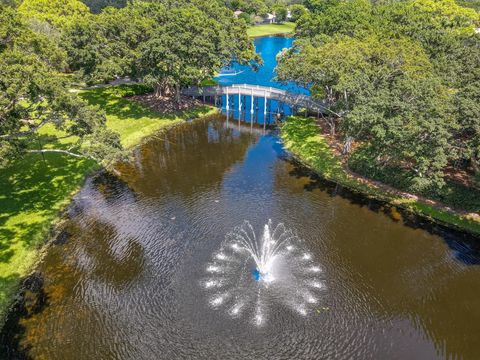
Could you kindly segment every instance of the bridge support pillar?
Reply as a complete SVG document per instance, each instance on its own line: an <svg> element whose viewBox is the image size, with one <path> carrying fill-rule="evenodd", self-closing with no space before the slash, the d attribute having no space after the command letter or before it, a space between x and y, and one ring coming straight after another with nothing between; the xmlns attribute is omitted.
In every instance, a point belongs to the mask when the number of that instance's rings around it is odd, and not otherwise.
<svg viewBox="0 0 480 360"><path fill-rule="evenodd" d="M264 94L264 113L263 126L264 130L266 129L267 113L267 94L265 89Z"/></svg>
<svg viewBox="0 0 480 360"><path fill-rule="evenodd" d="M253 88L251 91L251 111L250 109L251 124L253 125L254 106L254 101Z"/></svg>
<svg viewBox="0 0 480 360"><path fill-rule="evenodd" d="M240 117L241 114L241 106L242 108L241 99L241 93L239 88L238 99L238 115L240 119L241 115Z"/></svg>
<svg viewBox="0 0 480 360"><path fill-rule="evenodd" d="M226 109L228 112L229 108L229 101L228 86L226 89Z"/></svg>

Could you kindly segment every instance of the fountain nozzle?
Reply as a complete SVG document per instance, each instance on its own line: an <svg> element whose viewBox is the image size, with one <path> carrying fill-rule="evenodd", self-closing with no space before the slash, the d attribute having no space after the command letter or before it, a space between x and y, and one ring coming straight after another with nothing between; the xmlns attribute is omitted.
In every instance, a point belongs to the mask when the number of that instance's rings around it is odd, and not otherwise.
<svg viewBox="0 0 480 360"><path fill-rule="evenodd" d="M259 269L255 268L252 272L253 279L258 282L258 281L262 280L262 275Z"/></svg>

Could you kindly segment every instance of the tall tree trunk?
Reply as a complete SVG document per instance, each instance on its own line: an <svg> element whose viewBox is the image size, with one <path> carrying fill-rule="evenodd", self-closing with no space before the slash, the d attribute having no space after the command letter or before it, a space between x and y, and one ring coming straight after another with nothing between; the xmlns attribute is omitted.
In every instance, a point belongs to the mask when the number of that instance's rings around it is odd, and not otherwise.
<svg viewBox="0 0 480 360"><path fill-rule="evenodd" d="M177 83L175 85L175 90L176 100L177 104L181 105L181 92L180 85L181 84Z"/></svg>
<svg viewBox="0 0 480 360"><path fill-rule="evenodd" d="M353 140L353 138L349 136L348 135L344 142L342 151L342 155L346 156L347 155L350 153L351 147Z"/></svg>
<svg viewBox="0 0 480 360"><path fill-rule="evenodd" d="M322 119L324 119L327 123L329 126L330 130L330 134L331 136L335 136L336 132L336 128L335 119L330 116L325 117L323 114L323 113L320 112Z"/></svg>
<svg viewBox="0 0 480 360"><path fill-rule="evenodd" d="M157 97L157 98L162 96L162 85L161 83L157 83L155 86L155 97Z"/></svg>

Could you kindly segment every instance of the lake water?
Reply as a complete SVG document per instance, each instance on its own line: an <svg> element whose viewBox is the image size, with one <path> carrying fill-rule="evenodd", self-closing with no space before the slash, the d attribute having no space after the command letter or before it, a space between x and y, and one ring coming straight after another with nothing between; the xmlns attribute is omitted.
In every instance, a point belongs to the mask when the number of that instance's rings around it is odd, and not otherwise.
<svg viewBox="0 0 480 360"><path fill-rule="evenodd" d="M290 37L259 37L254 40L256 50L261 56L263 60L263 65L259 67L258 71L253 71L247 66L233 64L230 68L222 70L220 74L216 79L220 85L225 86L242 84L257 85L276 88L286 90L295 94L309 94L308 89L303 88L292 82L282 82L276 81L276 74L275 69L277 65L277 57L283 50L291 47L293 43L294 39ZM252 100L250 96L243 96L241 99L237 96L230 96L229 101L229 111L227 115L226 106L226 97L223 95L221 104L223 113L229 117L249 123L264 124L265 121L268 125L274 123L276 118L285 118L293 113L294 109L277 101L268 101L265 110L265 103L263 98L255 98L253 106L255 110L253 116L250 112ZM267 116L263 115L266 111Z"/></svg>
<svg viewBox="0 0 480 360"><path fill-rule="evenodd" d="M38 359L429 359L480 359L480 240L456 233L402 214L395 209L363 198L318 178L289 158L275 132L263 132L262 127L227 122L224 116L216 115L179 126L136 149L133 162L117 165L118 177L100 174L90 178L71 204L68 219L33 276L26 283L28 290L10 316L1 336L1 352L5 358ZM232 237L249 231L236 228L248 221L260 240L270 219L274 225L284 223L286 233L293 238L275 262L275 270L261 278L245 252L236 252Z"/></svg>

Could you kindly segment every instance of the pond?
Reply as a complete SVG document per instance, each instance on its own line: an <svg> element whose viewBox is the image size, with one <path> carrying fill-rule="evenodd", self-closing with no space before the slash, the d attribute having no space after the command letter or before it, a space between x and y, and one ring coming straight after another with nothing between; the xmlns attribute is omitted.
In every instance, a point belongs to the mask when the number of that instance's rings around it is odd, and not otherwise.
<svg viewBox="0 0 480 360"><path fill-rule="evenodd" d="M72 203L63 229L28 282L24 300L10 316L2 335L2 349L7 358L60 359L281 359L362 358L393 359L480 358L479 336L480 332L480 247L477 239L447 230L401 213L386 205L366 200L331 183L326 183L290 158L275 132L263 132L261 127L228 123L222 114L184 124L158 136L136 150L132 162L117 165L118 177L101 173L90 178Z"/></svg>
<svg viewBox="0 0 480 360"><path fill-rule="evenodd" d="M215 79L220 85L225 86L244 84L257 85L264 87L271 87L284 90L294 94L309 94L309 90L292 82L282 82L276 81L276 74L275 69L277 65L277 56L285 49L291 48L293 43L294 39L290 37L275 37L259 37L254 40L256 50L261 56L263 60L263 64L257 71L253 71L248 66L244 65L233 64L230 68L223 69L219 75ZM252 99L249 95L240 97L231 95L229 98L229 110L226 109L227 102L225 96L222 97L221 105L222 111L226 116L249 123L264 124L272 124L277 120L293 114L295 110L287 105L275 100L269 100L265 103L263 98L255 98L252 106ZM255 110L253 116L250 111L251 107Z"/></svg>

